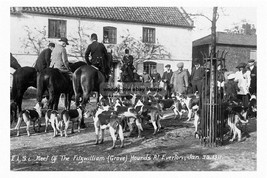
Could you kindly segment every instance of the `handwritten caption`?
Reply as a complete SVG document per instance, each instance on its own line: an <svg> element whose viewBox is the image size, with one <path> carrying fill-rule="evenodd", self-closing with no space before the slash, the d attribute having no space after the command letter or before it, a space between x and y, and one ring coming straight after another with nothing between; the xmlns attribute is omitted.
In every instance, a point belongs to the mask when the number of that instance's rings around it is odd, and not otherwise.
<svg viewBox="0 0 267 178"><path fill-rule="evenodd" d="M222 156L218 155L200 155L202 156L192 154L184 155L180 155L176 154L172 155L162 154L147 154L142 156L138 155L126 155L120 156L116 155L100 156L93 155L87 156L75 155L71 156L65 155L56 155L38 156L40 155L32 156L11 155L11 162L15 163L32 162L48 162L52 163L65 162L75 162L79 164L93 162L98 162L119 163L133 162L140 161L179 161L200 160L215 160L222 159Z"/></svg>

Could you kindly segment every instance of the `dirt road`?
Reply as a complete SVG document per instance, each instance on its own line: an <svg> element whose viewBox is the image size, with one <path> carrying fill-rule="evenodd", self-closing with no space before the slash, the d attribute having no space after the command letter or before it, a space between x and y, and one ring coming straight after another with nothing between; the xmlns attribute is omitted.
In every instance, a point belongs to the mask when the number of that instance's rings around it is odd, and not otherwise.
<svg viewBox="0 0 267 178"><path fill-rule="evenodd" d="M68 138L60 137L52 138L52 128L48 133L44 133L44 125L42 125L41 132L33 134L30 138L26 134L25 128L21 128L21 137L16 137L15 131L11 128L11 158L11 170L16 171L36 171L40 170L45 171L123 171L212 171L222 170L224 171L233 170L246 170L255 171L257 159L256 152L257 139L256 126L256 118L249 120L248 129L250 136L241 142L228 143L226 140L224 146L214 148L210 148L201 146L199 140L193 137L193 124L184 120L167 119L162 121L164 129L155 136L152 135L153 131L153 127L147 125L143 133L142 138L137 138L137 133L132 137L125 137L125 148L119 148L119 141L117 141L117 147L113 150L108 149L112 146L111 138L107 130L105 133L105 140L103 144L99 145L94 145L95 137L93 125L91 119L86 120L87 128L78 133L70 134ZM31 101L26 106L32 107ZM10 127L14 128L14 124Z"/></svg>

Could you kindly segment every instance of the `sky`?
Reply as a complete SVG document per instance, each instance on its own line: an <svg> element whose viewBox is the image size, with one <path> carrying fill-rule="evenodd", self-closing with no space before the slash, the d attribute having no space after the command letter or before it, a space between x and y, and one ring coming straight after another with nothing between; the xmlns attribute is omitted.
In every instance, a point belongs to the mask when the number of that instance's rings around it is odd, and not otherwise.
<svg viewBox="0 0 267 178"><path fill-rule="evenodd" d="M216 31L223 31L226 29L233 28L235 23L237 25L242 25L242 20L246 20L247 23L255 25L256 30L257 28L257 8L253 7L218 7L219 18L216 24ZM194 22L195 29L194 27L193 32L193 40L195 40L201 38L210 34L211 32L211 22L207 19L205 17L199 16L197 17L191 17ZM183 7L186 11L187 13L192 14L203 14L211 19L212 19L213 8L211 7Z"/></svg>

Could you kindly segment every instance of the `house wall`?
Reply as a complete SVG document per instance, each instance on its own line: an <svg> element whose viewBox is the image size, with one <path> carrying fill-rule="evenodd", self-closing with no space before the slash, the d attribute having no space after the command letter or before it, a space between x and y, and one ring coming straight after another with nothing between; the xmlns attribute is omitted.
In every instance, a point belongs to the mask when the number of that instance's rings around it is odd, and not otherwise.
<svg viewBox="0 0 267 178"><path fill-rule="evenodd" d="M170 27L151 25L132 23L117 22L104 20L80 19L80 24L83 29L85 33L89 35L93 33L98 33L98 41L103 41L103 26L112 26L117 28L117 44L121 42L122 40L121 36L129 34L135 38L141 40L142 36L142 31L143 27L148 27L156 29L156 41L157 41L166 48L167 51L171 53L172 60L170 61L173 68L175 71L177 69L176 64L180 61L184 61L185 66L190 66L192 58L192 31L191 29L175 27ZM15 15L11 14L10 19L11 24L10 31L10 45L11 47L10 52L14 54L14 55L22 66L28 65L32 66L36 59L38 57L30 51L22 47L23 42L26 38L27 34L25 30L25 26L29 26L31 30L35 28L39 30L45 26L48 36L48 19L54 19L67 20L67 38L77 37L77 35L79 20L75 18L55 16L51 16L34 14L27 14ZM54 39L48 38L49 42L57 42L59 39ZM69 54L71 50L71 44L66 48ZM90 43L89 37L86 37L86 42ZM169 63L166 61L160 62L164 64ZM75 58L70 58L70 60L75 60Z"/></svg>

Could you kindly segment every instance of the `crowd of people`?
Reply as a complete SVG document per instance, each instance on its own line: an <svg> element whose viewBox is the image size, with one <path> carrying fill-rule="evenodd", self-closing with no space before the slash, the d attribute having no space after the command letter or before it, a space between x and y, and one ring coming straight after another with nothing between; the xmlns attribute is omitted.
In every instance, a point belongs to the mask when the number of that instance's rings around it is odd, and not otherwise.
<svg viewBox="0 0 267 178"><path fill-rule="evenodd" d="M122 69L126 71L124 77L130 77L131 82L142 82L145 87L152 87L157 88L162 87L165 91L165 98L171 98L172 93L176 93L185 94L198 92L202 94L203 86L203 82L206 70L201 64L200 59L193 59L193 66L191 76L188 69L184 69L184 63L180 61L177 65L177 70L173 72L169 63L165 67L165 71L162 76L154 68L149 74L149 71L144 71L142 75L139 75L133 64L134 58L129 52L129 49L125 49L125 54L122 59ZM230 73L228 76L223 75L225 71L221 63L217 67L217 77L218 87L223 90L224 97L230 100L241 100L244 106L247 106L251 95L256 95L256 81L257 79L255 61L251 59L246 63L241 63L236 67L239 71ZM69 44L67 38L63 37L57 42L59 44L49 43L48 48L43 50L36 61L35 67L38 73L46 68L51 67L57 68L63 72L68 72L71 76L67 53L65 47ZM103 73L105 73L104 69L105 61L107 58L107 49L103 44L98 42L97 36L94 32L91 36L92 43L88 45L88 47L85 53L85 60L88 65L93 65Z"/></svg>

